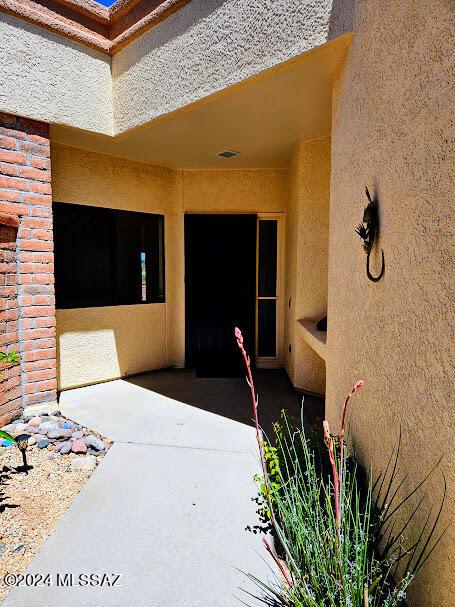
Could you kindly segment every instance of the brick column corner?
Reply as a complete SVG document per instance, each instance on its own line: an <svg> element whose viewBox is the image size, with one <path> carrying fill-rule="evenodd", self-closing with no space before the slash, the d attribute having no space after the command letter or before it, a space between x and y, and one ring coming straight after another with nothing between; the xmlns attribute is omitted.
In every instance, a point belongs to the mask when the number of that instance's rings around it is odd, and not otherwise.
<svg viewBox="0 0 455 607"><path fill-rule="evenodd" d="M0 219L2 218L0 245L0 322L1 334L0 349L5 352L16 348L21 358L21 366L7 369L0 383L0 425L18 416L22 408L28 405L55 400L57 388L53 246L51 180L49 126L43 123L18 117L0 112Z"/></svg>

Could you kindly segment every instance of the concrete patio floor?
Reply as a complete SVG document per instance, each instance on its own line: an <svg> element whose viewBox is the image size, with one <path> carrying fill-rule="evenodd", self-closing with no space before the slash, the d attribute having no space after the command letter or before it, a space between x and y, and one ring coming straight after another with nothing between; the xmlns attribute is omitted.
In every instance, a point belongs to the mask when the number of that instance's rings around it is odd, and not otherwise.
<svg viewBox="0 0 455 607"><path fill-rule="evenodd" d="M3 606L75 607L85 603L95 607L229 607L240 604L237 597L255 605L239 588L257 592L239 570L252 573L262 579L273 578L260 536L245 531L245 526L257 524L256 504L250 500L257 494L252 476L258 469L253 426L219 414L222 410L234 417L244 414L234 396L243 400L243 395L237 394L237 379L197 380L187 371L164 371L136 377L128 381L120 380L65 392L60 398L60 408L65 415L112 438L114 444L31 564L27 573L52 574L53 586L14 588L7 597ZM275 404L275 420L282 406L298 409L300 398L284 382L285 376L272 373L262 378L281 405ZM75 585L80 574L122 574L117 586L57 586L57 576L72 573ZM163 395L179 393L180 400ZM264 395L262 405L265 409L268 397ZM245 392L245 385L239 380L240 390ZM210 412L209 402L218 412ZM206 393L212 383L212 393Z"/></svg>

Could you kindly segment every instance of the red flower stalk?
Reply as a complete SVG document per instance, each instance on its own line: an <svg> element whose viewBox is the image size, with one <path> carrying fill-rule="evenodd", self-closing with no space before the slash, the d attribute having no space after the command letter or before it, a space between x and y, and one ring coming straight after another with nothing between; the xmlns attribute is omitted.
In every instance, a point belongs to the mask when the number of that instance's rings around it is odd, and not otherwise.
<svg viewBox="0 0 455 607"><path fill-rule="evenodd" d="M357 392L364 384L364 380L358 380L355 385L351 391L347 396L344 403L342 411L341 423L340 436L340 462L339 485L339 489L340 503L342 499L343 483L344 457L344 445L345 427L345 423L347 407L349 401L355 392Z"/></svg>
<svg viewBox="0 0 455 607"><path fill-rule="evenodd" d="M276 557L271 548L269 543L266 538L263 538L263 542L266 548L266 549L273 559L278 567L282 575L289 587L293 586L292 585L292 581L289 577L289 576L280 560Z"/></svg>
<svg viewBox="0 0 455 607"><path fill-rule="evenodd" d="M323 421L324 436L324 440L329 452L330 461L332 468L334 490L335 512L336 521L338 538L341 539L341 519L339 495L339 479L336 464L334 450L334 442L330 432L329 424L327 420Z"/></svg>
<svg viewBox="0 0 455 607"><path fill-rule="evenodd" d="M254 419L256 430L256 437L261 459L261 464L267 488L269 488L268 478L266 465L262 442L261 433L258 417L258 404L259 402L258 397L255 391L254 382L251 370L251 361L244 347L243 336L241 330L236 327L235 330L235 335L238 346L240 349L244 359L247 371L247 376L246 380L250 389L253 408Z"/></svg>
<svg viewBox="0 0 455 607"><path fill-rule="evenodd" d="M247 371L246 381L250 389L253 408L254 420L256 431L256 438L261 460L261 465L267 490L268 497L270 497L270 485L262 441L262 435L259 424L258 413L258 407L259 401L258 396L255 391L254 382L251 370L251 361L244 347L243 336L240 329L235 327L235 335L238 346L243 356ZM273 552L266 538L262 539L267 550L277 565L289 587L292 587L292 581L283 566ZM268 499L272 519L274 522L274 512Z"/></svg>
<svg viewBox="0 0 455 607"><path fill-rule="evenodd" d="M351 391L347 396L344 403L342 411L340 435L340 450L339 473L337 469L334 451L333 437L330 434L329 424L327 420L323 421L324 435L324 441L329 451L330 461L332 466L332 470L334 489L335 511L337 528L339 540L341 543L341 537L340 533L341 527L341 511L343 484L344 456L344 447L345 425L347 406L350 399L364 384L364 380L358 380Z"/></svg>

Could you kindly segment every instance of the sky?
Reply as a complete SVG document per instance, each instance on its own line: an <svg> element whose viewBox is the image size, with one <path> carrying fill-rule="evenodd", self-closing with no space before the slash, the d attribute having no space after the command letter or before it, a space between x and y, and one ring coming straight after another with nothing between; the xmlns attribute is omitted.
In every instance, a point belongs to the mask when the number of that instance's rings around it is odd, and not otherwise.
<svg viewBox="0 0 455 607"><path fill-rule="evenodd" d="M96 2L105 6L111 6L117 0L95 0Z"/></svg>

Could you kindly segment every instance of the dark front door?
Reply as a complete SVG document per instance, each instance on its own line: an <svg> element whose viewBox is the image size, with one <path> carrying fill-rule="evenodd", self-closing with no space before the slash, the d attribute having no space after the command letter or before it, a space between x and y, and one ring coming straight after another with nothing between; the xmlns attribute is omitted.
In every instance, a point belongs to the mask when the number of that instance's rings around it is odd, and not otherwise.
<svg viewBox="0 0 455 607"><path fill-rule="evenodd" d="M243 374L240 355L234 336L234 329L237 325L242 330L249 353L254 359L255 337L256 257L256 215L185 215L185 298L186 316L186 367L195 368L200 376L226 377Z"/></svg>

